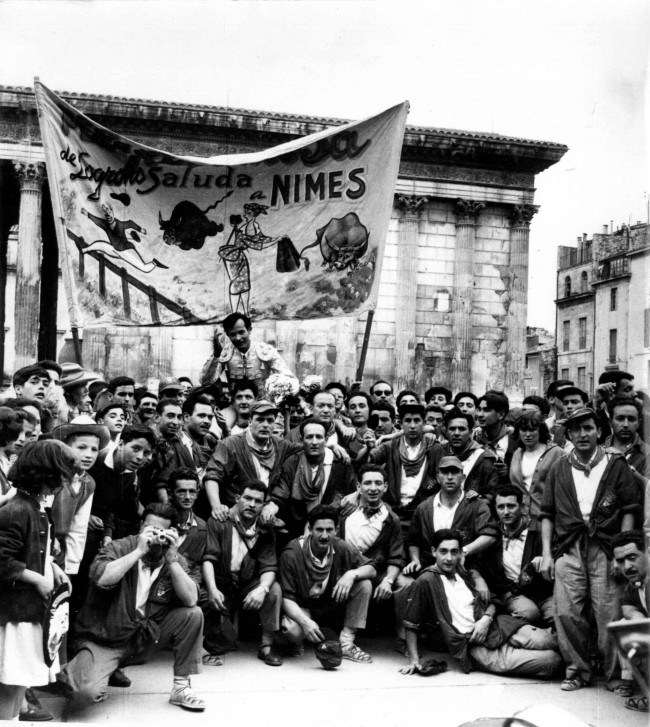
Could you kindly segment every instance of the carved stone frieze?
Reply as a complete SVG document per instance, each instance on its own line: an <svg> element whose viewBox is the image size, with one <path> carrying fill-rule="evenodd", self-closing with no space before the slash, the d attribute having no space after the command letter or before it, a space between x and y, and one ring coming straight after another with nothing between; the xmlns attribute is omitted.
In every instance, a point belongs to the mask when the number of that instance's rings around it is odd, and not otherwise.
<svg viewBox="0 0 650 727"><path fill-rule="evenodd" d="M451 181L484 184L507 187L515 187L534 188L534 174L519 172L508 170L493 170L463 166L436 164L401 159L400 168L400 176L445 181Z"/></svg>

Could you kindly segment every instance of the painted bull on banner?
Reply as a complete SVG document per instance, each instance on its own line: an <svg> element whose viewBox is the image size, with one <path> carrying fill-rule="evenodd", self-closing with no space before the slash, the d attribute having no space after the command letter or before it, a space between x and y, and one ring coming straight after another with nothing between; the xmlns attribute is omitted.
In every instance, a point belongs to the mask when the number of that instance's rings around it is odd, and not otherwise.
<svg viewBox="0 0 650 727"><path fill-rule="evenodd" d="M351 212L340 218L332 218L327 224L316 231L316 241L304 247L300 252L300 258L304 261L305 269L309 270L310 260L302 255L307 250L319 244L323 260L322 267L326 267L327 272L348 270L348 275L361 267L360 260L367 251L369 234L367 229L360 221L356 213Z"/></svg>
<svg viewBox="0 0 650 727"><path fill-rule="evenodd" d="M206 237L213 236L224 230L224 225L208 219L207 213L230 195L232 190L221 199L209 206L205 210L201 210L192 202L184 200L176 204L168 220L164 220L159 210L159 218L160 229L163 230L163 240L167 245L180 247L182 250L201 249L205 243Z"/></svg>

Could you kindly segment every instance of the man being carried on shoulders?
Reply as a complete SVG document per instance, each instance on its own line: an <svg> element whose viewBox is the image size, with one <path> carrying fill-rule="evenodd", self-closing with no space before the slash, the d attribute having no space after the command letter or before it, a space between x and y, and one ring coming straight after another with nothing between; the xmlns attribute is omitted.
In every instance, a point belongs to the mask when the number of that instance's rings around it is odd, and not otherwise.
<svg viewBox="0 0 650 727"><path fill-rule="evenodd" d="M285 362L276 349L269 344L251 338L252 323L250 318L242 313L236 312L227 316L222 323L227 339L222 350L215 331L215 348L214 355L208 359L201 373L200 380L202 385L208 385L219 379L224 371L231 388L237 380L245 379L253 381L259 389L263 390L265 382L272 373L276 373L294 376Z"/></svg>

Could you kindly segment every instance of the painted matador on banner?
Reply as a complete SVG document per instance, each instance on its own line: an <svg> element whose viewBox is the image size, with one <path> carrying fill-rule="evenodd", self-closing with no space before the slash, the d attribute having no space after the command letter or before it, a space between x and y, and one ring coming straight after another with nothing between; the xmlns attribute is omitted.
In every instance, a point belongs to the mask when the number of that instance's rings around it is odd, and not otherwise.
<svg viewBox="0 0 650 727"><path fill-rule="evenodd" d="M72 324L80 327L95 321L100 297L103 322L118 325L168 325L216 323L235 310L255 319L303 319L360 314L375 307L383 252L398 169L408 104L400 104L364 121L344 124L261 152L203 158L177 156L131 141L98 125L37 81L35 89Z"/></svg>

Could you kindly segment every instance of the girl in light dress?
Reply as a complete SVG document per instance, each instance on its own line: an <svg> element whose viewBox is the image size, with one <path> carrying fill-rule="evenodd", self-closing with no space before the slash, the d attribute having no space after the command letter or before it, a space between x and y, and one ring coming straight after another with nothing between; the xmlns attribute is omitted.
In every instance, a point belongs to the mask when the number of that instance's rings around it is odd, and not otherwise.
<svg viewBox="0 0 650 727"><path fill-rule="evenodd" d="M16 721L26 687L43 685L53 681L58 668L58 659L48 668L43 651L43 623L50 594L61 582L69 582L62 570L52 561L52 535L46 508L62 485L63 478L72 478L76 459L72 451L59 441L47 440L26 445L8 473L8 477L17 491L15 496L0 509L0 639L0 719Z"/></svg>

